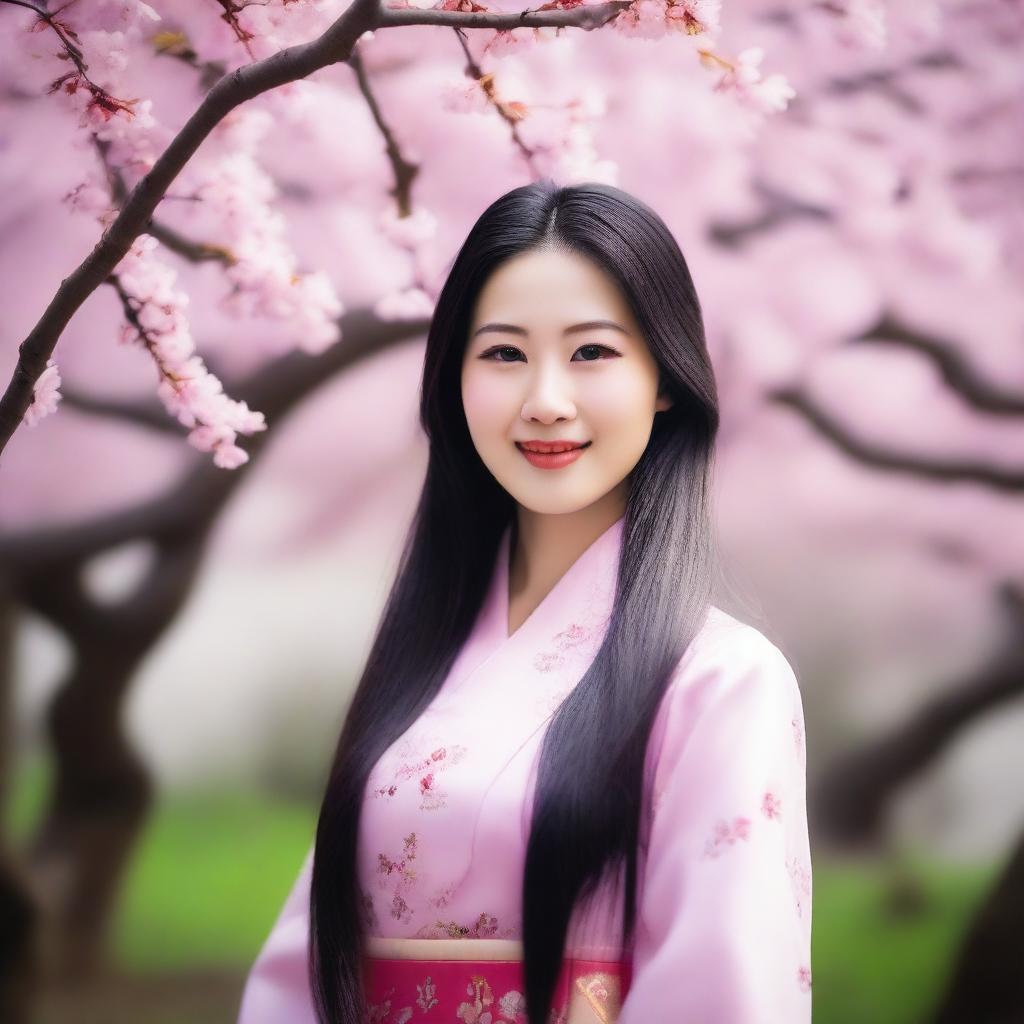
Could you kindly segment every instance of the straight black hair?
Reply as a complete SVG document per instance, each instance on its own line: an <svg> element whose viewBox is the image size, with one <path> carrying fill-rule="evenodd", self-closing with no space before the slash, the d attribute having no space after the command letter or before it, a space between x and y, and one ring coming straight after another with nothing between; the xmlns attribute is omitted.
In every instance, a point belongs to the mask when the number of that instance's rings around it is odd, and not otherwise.
<svg viewBox="0 0 1024 1024"><path fill-rule="evenodd" d="M714 444L719 422L717 395L698 298L682 252L661 217L634 196L601 182L563 186L544 180L516 188L493 202L476 221L451 267L428 329L419 416L430 445L424 484L365 668L351 701L329 773L317 827L310 893L309 978L320 1024L362 1024L367 1016L362 974L367 919L357 874L357 838L366 781L379 758L414 723L438 692L481 609L504 529L515 517L515 502L487 470L472 442L461 401L461 369L475 302L490 274L506 260L531 250L555 246L590 258L616 281L629 303L674 404L656 415L649 442L631 476L613 608L605 638L591 665L554 715L542 743L522 888L522 929L525 998L530 1024L547 1021L573 912L609 877L617 886L626 871L621 935L623 950L632 949L637 903L638 857L651 804L643 768L649 735L674 669L708 615L716 563L710 492Z"/></svg>

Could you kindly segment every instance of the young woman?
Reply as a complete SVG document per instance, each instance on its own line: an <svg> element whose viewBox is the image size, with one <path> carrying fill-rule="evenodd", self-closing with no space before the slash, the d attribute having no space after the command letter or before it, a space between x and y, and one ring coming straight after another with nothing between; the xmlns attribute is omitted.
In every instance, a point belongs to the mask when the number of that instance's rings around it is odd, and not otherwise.
<svg viewBox="0 0 1024 1024"><path fill-rule="evenodd" d="M430 445L425 483L391 594L340 736L323 799L315 842L246 983L239 1024L348 1024L438 1021L468 1024L804 1024L810 1020L811 865L806 816L803 714L799 686L785 657L762 633L710 604L716 568L709 492L719 409L699 304L684 257L662 220L644 204L615 187L592 183L563 187L544 181L512 190L485 209L460 250L439 298L427 340L420 417Z"/></svg>

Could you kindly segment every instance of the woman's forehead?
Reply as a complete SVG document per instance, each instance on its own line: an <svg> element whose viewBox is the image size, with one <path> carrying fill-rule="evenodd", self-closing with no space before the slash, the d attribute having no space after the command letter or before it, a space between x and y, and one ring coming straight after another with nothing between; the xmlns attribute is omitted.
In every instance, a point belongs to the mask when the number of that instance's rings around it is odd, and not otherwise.
<svg viewBox="0 0 1024 1024"><path fill-rule="evenodd" d="M614 280L593 261L573 253L543 251L522 254L499 266L486 281L475 303L472 327L474 333L487 323L510 325L528 334L535 329L562 332L582 324L617 324L628 334L636 328L625 297Z"/></svg>

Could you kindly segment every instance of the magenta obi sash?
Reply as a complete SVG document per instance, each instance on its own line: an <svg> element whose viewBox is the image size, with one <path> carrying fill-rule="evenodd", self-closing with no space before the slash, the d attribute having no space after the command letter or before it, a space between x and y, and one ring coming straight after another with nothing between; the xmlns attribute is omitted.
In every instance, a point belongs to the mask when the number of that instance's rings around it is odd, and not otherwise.
<svg viewBox="0 0 1024 1024"><path fill-rule="evenodd" d="M507 958L507 949L522 948L518 942L488 942L484 940L373 940L364 961L363 976L370 1024L406 1024L429 1012L431 1021L448 1024L526 1024L522 957ZM565 958L560 972L548 1024L615 1024L631 979L631 961ZM475 946L486 947L484 957L472 958ZM423 955L438 947L431 959Z"/></svg>

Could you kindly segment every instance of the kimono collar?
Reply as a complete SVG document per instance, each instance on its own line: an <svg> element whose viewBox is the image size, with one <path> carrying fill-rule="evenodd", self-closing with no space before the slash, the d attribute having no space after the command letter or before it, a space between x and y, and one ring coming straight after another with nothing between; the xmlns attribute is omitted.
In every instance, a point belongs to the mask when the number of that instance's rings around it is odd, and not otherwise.
<svg viewBox="0 0 1024 1024"><path fill-rule="evenodd" d="M594 540L568 569L523 623L509 637L509 569L512 523L506 526L499 545L487 598L481 614L478 631L485 646L491 651L506 645L532 644L541 650L553 643L560 649L581 639L585 633L587 640L606 626L613 604L625 519L624 514Z"/></svg>

